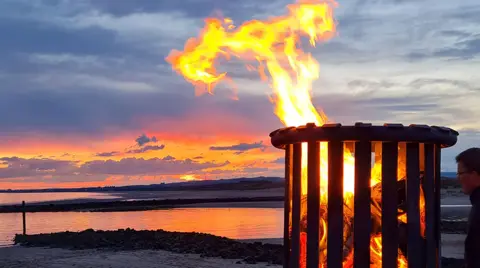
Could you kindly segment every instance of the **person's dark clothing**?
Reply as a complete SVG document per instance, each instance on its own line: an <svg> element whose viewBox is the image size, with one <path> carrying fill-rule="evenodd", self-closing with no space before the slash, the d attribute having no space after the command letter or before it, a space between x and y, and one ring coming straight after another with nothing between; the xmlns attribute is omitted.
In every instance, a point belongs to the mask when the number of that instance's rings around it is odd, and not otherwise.
<svg viewBox="0 0 480 268"><path fill-rule="evenodd" d="M470 196L470 199L472 206L468 221L468 231L467 236L465 242L465 258L466 268L480 268L480 187L475 189Z"/></svg>

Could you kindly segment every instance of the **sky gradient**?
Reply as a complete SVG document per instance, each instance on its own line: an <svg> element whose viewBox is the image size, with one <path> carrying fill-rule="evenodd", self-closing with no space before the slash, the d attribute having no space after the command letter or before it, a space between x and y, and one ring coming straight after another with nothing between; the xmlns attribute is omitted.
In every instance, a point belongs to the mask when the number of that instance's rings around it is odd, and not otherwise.
<svg viewBox="0 0 480 268"><path fill-rule="evenodd" d="M240 64L233 62L224 66L238 86L238 100L232 99L228 85L218 85L214 95L195 96L193 86L173 71L165 59L172 49L182 49L187 39L198 35L205 17L221 13L239 23L252 19L262 19L285 13L288 0L257 1L190 0L172 1L137 0L2 0L0 7L0 96L0 189L12 189L143 184L179 181L184 175L192 175L200 179L215 179L245 176L281 176L283 172L282 152L270 145L268 134L283 125L273 113L273 107L267 96L272 92L256 73L250 73ZM338 36L310 50L321 65L320 79L315 82L313 92L314 105L325 112L332 121L348 124L357 122L445 125L457 129L461 134L457 146L443 151L442 166L443 171L455 171L454 156L462 150L480 144L480 79L474 72L480 68L480 5L478 1L388 0L342 0L335 12Z"/></svg>

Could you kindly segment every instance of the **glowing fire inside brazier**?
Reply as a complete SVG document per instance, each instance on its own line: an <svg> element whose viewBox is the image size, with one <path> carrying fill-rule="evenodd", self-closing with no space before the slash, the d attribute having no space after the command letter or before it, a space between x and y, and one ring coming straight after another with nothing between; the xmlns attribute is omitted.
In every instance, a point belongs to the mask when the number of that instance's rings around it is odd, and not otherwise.
<svg viewBox="0 0 480 268"><path fill-rule="evenodd" d="M271 133L271 141L274 146L285 150L285 231L284 235L285 255L285 267L329 268L352 267L378 267L387 268L398 267L423 268L438 267L440 255L439 215L440 211L440 164L441 148L453 146L457 140L458 132L448 128L422 125L405 126L398 124L386 124L382 126L358 123L353 126L342 126L338 124L324 124L321 128L309 123L305 126L280 129Z"/></svg>

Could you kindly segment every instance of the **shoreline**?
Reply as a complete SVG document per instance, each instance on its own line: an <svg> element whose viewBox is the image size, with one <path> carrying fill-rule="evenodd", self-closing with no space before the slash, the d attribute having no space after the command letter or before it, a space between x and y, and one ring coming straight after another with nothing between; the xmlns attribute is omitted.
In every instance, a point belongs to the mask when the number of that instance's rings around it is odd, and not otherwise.
<svg viewBox="0 0 480 268"><path fill-rule="evenodd" d="M20 205L12 205L0 206L0 213L20 213L24 211L29 213L42 212L106 212L129 211L140 211L162 209L167 209L181 207L190 207L196 204L207 206L210 204L230 204L232 205L242 203L282 202L284 200L284 196L266 196L264 197L243 197L221 198L202 198L180 199L164 199L144 200L122 201L99 201L91 202L69 203L57 203L51 202L47 203L33 204L26 205L25 208Z"/></svg>
<svg viewBox="0 0 480 268"><path fill-rule="evenodd" d="M18 245L7 248L0 248L0 264L5 264L1 267L51 267L47 266L32 266L39 264L28 260L29 266L14 257L15 255L41 259L41 261L46 260L45 255L57 255L48 261L55 262L62 256L70 256L66 262L55 267L67 268L74 267L85 267L72 260L81 260L80 264L93 263L97 264L98 259L114 260L121 257L126 263L116 263L99 261L97 267L127 267L127 263L132 267L150 267L148 263L140 263L145 259L154 258L156 265L160 264L167 265L154 267L212 267L280 267L283 262L283 238L263 239L250 239L234 240L228 238L199 233L167 232L162 230L152 231L136 231L132 229L122 229L115 231L96 231L89 229L81 232L65 232L35 235L17 235L15 238ZM459 244L464 236L452 235L442 235L442 263L445 268L459 268L463 263L462 254L459 250ZM189 260L181 266L177 264L164 262L163 258L169 259L181 257ZM138 258L142 256L138 263L130 262ZM7 266L15 260L17 266ZM210 262L207 266L202 265Z"/></svg>
<svg viewBox="0 0 480 268"><path fill-rule="evenodd" d="M141 191L110 193L115 198L107 199L91 199L87 198L81 199L48 201L32 203L26 203L25 212L65 212L69 211L86 212L140 211L184 207L226 207L227 205L231 207L245 207L249 208L256 207L272 207L279 208L283 207L284 195L283 188L269 188L271 189L253 190L234 190L222 191L218 190L210 191ZM447 214L456 213L455 210L464 211L469 210L470 204L468 197L462 194L460 189L454 189L449 188L442 189L441 196L442 210L446 210ZM0 205L0 213L19 213L24 211L20 203L12 205ZM278 204L273 204L273 202L278 202Z"/></svg>

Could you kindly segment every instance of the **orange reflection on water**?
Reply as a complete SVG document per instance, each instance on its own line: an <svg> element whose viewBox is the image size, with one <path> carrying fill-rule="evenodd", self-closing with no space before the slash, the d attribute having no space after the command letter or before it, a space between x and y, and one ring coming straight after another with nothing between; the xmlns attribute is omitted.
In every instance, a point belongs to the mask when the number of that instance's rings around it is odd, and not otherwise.
<svg viewBox="0 0 480 268"><path fill-rule="evenodd" d="M179 208L149 211L117 212L69 212L47 213L33 213L27 214L27 230L29 234L69 231L80 231L90 228L98 230L114 230L124 228L132 228L138 230L152 230L163 229L168 231L195 232L207 233L237 239L266 238L281 238L283 234L283 208ZM0 245L10 244L15 233L21 233L21 214L0 214L0 221L3 227L0 231Z"/></svg>

